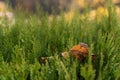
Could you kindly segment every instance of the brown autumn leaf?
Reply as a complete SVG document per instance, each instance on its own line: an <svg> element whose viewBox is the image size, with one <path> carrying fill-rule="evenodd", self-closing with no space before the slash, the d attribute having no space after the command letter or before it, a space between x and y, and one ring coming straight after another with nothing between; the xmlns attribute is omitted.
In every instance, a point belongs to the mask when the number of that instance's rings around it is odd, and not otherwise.
<svg viewBox="0 0 120 80"><path fill-rule="evenodd" d="M88 45L84 43L79 43L81 44L76 45L71 48L70 53L72 55L77 59L82 62L85 58L87 58L89 53L88 46ZM96 59L96 55L94 54L91 55L92 61Z"/></svg>

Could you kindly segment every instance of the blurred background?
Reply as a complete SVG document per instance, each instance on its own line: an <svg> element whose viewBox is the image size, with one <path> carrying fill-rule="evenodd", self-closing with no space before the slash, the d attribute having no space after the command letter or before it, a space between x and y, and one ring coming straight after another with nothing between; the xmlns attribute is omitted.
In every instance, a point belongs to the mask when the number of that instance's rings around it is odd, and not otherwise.
<svg viewBox="0 0 120 80"><path fill-rule="evenodd" d="M92 17L94 15L96 10L102 10L99 12L103 13L105 10L104 11L105 7L105 6L108 2L108 0L0 0L0 17L5 16L5 15L10 18L14 15L12 14L16 12L19 10L24 10L22 11L29 13L27 14L36 13L38 11L38 7L40 7L42 10L43 11L48 14L50 14L54 13L58 15L62 12L66 13L66 15L72 15L75 10L77 10L81 13L83 13L86 8L90 8L91 10L90 14L92 14ZM119 9L120 4L120 0L113 0L113 4L116 6L116 10L119 16L120 12L120 7Z"/></svg>

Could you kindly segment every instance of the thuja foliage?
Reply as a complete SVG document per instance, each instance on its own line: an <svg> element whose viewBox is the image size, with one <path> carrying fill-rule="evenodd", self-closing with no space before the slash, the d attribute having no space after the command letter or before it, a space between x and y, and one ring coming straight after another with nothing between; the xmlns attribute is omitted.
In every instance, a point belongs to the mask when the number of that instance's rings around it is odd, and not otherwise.
<svg viewBox="0 0 120 80"><path fill-rule="evenodd" d="M113 10L115 9L108 7L108 17L103 16L98 22L97 19L91 21L86 18L87 19L81 19L77 13L70 22L66 21L64 15L65 14L61 14L60 20L55 14L51 19L47 14L43 14L43 12L33 15L35 14L31 15L28 16L21 13L15 15L15 24L12 25L4 24L4 26L0 25L0 80L119 80L120 78L120 74L119 76L120 70L120 36L120 23L116 16L116 14ZM78 61L74 59L69 59L59 58L59 56L58 55L65 51L69 51L72 46L78 44L80 43L78 42L83 42L89 45L89 50L90 56L93 52L97 57L93 62L89 56L87 61L83 63ZM43 64L39 62L40 57L46 57L49 56L53 56L53 58L48 62L44 64Z"/></svg>

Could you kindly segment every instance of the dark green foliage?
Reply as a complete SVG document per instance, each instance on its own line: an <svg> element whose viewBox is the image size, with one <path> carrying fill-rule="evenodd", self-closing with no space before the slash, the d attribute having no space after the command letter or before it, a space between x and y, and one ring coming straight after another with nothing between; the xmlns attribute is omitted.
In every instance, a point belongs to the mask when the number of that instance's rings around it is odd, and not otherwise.
<svg viewBox="0 0 120 80"><path fill-rule="evenodd" d="M44 14L27 16L26 18L24 14L16 14L15 20L16 20L15 24L11 27L10 27L6 24L5 23L6 27L0 26L0 80L24 80L28 79L33 80L84 80L119 80L120 78L119 72L120 68L120 36L120 23L115 15L114 10L113 12L109 11L109 17L103 17L98 23L97 20L90 21L86 19L78 19L77 15L75 15L73 20L70 23L66 21L63 15L59 21L57 18L57 16L53 16L53 20L50 20L48 15ZM58 56L61 52L68 51L69 51L72 46L76 44L79 44L79 42L84 42L88 44L89 46L89 51L91 55L93 53L97 55L97 59L96 60L92 62L90 57L83 63L78 62L74 59L68 59L68 60L61 58L61 60ZM41 56L42 57L44 56L53 56L53 59L49 61L49 62L45 64L41 64L38 62Z"/></svg>

